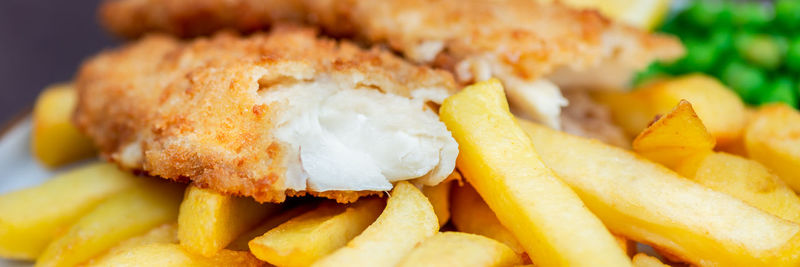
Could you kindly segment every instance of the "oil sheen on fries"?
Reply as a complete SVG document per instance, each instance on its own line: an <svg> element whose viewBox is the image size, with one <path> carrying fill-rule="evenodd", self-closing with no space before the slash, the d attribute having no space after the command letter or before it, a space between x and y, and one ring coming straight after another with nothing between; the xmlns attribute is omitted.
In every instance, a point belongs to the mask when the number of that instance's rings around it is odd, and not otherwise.
<svg viewBox="0 0 800 267"><path fill-rule="evenodd" d="M311 266L393 266L401 262L407 254L413 250L418 244L438 232L438 221L431 205L426 197L414 186L407 182L403 181L396 184L391 192L386 207L376 221L342 248L316 262Z"/></svg>
<svg viewBox="0 0 800 267"><path fill-rule="evenodd" d="M534 263L546 266L631 266L630 260L617 244L614 238L600 221L583 204L577 195L549 169L540 160L530 140L511 114L499 81L492 79L468 87L445 100L440 109L440 116L459 144L460 154L457 161L457 166L466 179L476 190L495 213L502 224L516 236Z"/></svg>
<svg viewBox="0 0 800 267"><path fill-rule="evenodd" d="M614 232L637 241L648 244L675 257L700 266L797 266L800 262L800 226L764 212L728 195L711 190L682 177L660 165L648 161L628 151L610 146L599 142L562 133L531 123L522 121L522 126L530 136L545 163L551 168L580 195L586 205Z"/></svg>

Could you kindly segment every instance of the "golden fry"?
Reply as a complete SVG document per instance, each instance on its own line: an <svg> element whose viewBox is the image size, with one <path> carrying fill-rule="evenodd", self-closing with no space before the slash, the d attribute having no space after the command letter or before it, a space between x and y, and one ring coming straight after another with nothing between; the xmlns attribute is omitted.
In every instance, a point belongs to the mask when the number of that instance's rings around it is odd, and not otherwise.
<svg viewBox="0 0 800 267"><path fill-rule="evenodd" d="M466 179L477 191L495 213L502 224L515 235L534 263L549 266L630 266L630 260L617 244L613 237L597 217L590 212L575 193L548 168L542 163L530 140L511 114L499 81L492 79L468 87L445 100L440 109L440 117L459 144L460 154L457 161L457 166Z"/></svg>

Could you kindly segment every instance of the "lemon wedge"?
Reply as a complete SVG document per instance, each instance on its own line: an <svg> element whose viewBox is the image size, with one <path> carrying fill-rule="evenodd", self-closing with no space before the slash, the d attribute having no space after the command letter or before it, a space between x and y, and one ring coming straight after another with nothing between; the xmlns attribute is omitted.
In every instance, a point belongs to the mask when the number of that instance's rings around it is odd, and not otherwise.
<svg viewBox="0 0 800 267"><path fill-rule="evenodd" d="M572 7L590 9L596 9L604 15L610 18L633 26L645 30L651 30L659 25L660 22L664 19L670 8L671 0L561 0L561 2ZM555 2L552 0L538 0L544 2Z"/></svg>

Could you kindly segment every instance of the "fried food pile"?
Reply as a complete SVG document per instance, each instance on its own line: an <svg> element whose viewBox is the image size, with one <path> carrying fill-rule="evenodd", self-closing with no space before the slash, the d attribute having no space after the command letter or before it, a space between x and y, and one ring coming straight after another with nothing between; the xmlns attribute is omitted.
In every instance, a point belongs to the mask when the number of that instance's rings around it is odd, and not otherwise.
<svg viewBox="0 0 800 267"><path fill-rule="evenodd" d="M38 99L33 117L33 149L39 161L53 168L98 154L104 162L85 163L38 186L0 195L0 257L35 261L37 266L442 266L665 266L677 264L699 266L799 266L800 254L800 176L800 113L785 105L751 109L715 79L698 74L653 82L631 91L626 86L632 74L654 60L677 58L684 50L674 38L645 32L604 18L598 12L531 0L342 0L174 0L117 0L103 2L99 12L108 29L130 41L86 60L73 81L49 88Z"/></svg>

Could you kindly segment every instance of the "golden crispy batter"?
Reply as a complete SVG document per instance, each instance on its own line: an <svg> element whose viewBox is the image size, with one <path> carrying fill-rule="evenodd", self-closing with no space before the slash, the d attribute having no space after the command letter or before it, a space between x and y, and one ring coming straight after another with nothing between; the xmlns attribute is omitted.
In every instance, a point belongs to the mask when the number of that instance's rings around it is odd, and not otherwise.
<svg viewBox="0 0 800 267"><path fill-rule="evenodd" d="M265 29L277 21L300 21L306 16L299 1L273 0L157 0L111 0L106 2L99 8L99 15L104 26L120 36L130 38L136 38L148 32L163 32L172 34L182 37L189 37L212 34L218 30L227 28L247 32Z"/></svg>
<svg viewBox="0 0 800 267"><path fill-rule="evenodd" d="M512 104L526 116L555 128L561 126L559 114L568 101L560 94L559 88L625 88L634 73L656 59L673 59L683 54L683 48L675 38L654 34L650 34L611 21L592 10L576 10L557 3L543 3L533 0L294 0L295 6L284 3L268 10L272 15L254 16L264 19L267 25L273 19L300 21L319 26L332 36L358 39L361 43L386 45L412 61L442 68L452 72L460 83L465 84L497 77L503 82ZM155 28L185 36L185 31L172 29L197 27L210 30L215 24L219 29L245 23L244 18L237 22L220 19L193 19L185 14L202 13L189 1L150 0L146 6L129 4L140 0L119 0L105 4L103 10L116 10L105 17L107 21L131 21L127 23L108 23L115 32L144 31L132 20L125 17L169 18L143 21L155 21ZM254 0L217 0L228 4L224 5L211 5L214 12L235 19L237 10L231 6L246 5ZM162 14L166 6L181 11L182 18ZM297 16L298 11L306 16Z"/></svg>
<svg viewBox="0 0 800 267"><path fill-rule="evenodd" d="M220 192L253 197L260 202L281 202L287 195L299 195L307 193L287 190L284 184L286 164L281 157L287 150L271 135L279 107L259 102L260 95L277 83L291 82L295 79L315 79L322 74L347 88L372 88L387 93L407 97L418 88L455 88L455 83L449 73L411 65L389 53L378 50L364 50L348 43L317 38L315 31L293 27L280 27L269 34L257 34L244 38L226 33L185 43L167 36L150 36L120 49L105 52L85 62L75 83L79 93L79 103L73 121L97 143L104 157L128 169L143 171L148 174L178 180L191 180L200 186L212 188ZM342 201L353 201L359 196L380 192L310 192Z"/></svg>
<svg viewBox="0 0 800 267"><path fill-rule="evenodd" d="M276 20L303 20L322 26L329 33L340 36L356 36L371 43L385 43L415 61L424 62L434 61L439 65L453 69L453 65L465 59L488 54L502 62L511 65L516 73L526 78L538 78L566 65L577 70L585 70L609 61L617 64L643 66L655 59L669 59L679 56L683 51L678 41L668 37L644 33L632 28L610 22L595 11L570 9L559 4L543 4L533 0L297 0L280 1L260 0L204 0L199 2L186 0L171 1L161 0L116 0L106 2L101 9L102 18L112 31L128 36L136 36L146 31L157 30L184 36L209 32L214 29L233 28L247 31L259 26L267 25ZM261 5L258 9L241 7ZM245 15L237 16L243 9L247 9Z"/></svg>

